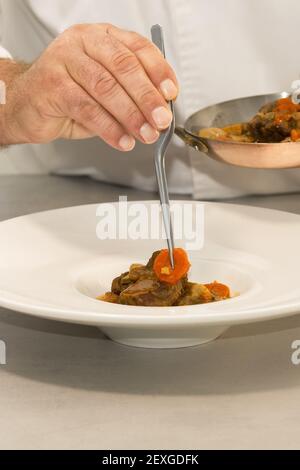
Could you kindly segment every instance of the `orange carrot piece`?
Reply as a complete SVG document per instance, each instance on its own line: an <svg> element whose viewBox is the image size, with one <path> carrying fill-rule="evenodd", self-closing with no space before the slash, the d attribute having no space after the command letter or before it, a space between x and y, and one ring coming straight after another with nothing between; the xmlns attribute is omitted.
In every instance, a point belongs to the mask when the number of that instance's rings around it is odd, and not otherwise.
<svg viewBox="0 0 300 470"><path fill-rule="evenodd" d="M221 300L230 298L230 291L229 287L223 284L219 283L215 281L215 282L208 284L205 285L211 293L215 299L216 300Z"/></svg>
<svg viewBox="0 0 300 470"><path fill-rule="evenodd" d="M162 250L155 260L153 268L156 275L160 281L165 282L169 284L174 285L184 277L186 276L191 266L187 254L183 249L179 248L175 248L173 254L174 252L174 263L175 267L173 271L170 263L168 250Z"/></svg>
<svg viewBox="0 0 300 470"><path fill-rule="evenodd" d="M290 98L282 98L284 99L277 100L275 108L276 111L290 112L291 113L299 111L300 107L299 104L294 104Z"/></svg>
<svg viewBox="0 0 300 470"><path fill-rule="evenodd" d="M291 132L291 139L294 143L295 142L299 140L300 140L300 130L298 129L293 129Z"/></svg>

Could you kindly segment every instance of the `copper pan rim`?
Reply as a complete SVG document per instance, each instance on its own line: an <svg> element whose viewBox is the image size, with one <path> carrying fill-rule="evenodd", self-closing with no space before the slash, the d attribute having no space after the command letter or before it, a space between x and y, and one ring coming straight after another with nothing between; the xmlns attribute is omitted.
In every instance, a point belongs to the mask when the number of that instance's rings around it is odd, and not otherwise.
<svg viewBox="0 0 300 470"><path fill-rule="evenodd" d="M221 127L238 122L245 122L251 118L258 110L263 105L277 99L289 96L290 94L286 92L268 94L245 97L224 102L207 107L193 114L186 122L183 128L178 126L175 133L188 145L217 161L232 165L250 168L273 169L295 168L300 167L300 142L266 143L228 142L201 138L197 135L197 131L207 127Z"/></svg>

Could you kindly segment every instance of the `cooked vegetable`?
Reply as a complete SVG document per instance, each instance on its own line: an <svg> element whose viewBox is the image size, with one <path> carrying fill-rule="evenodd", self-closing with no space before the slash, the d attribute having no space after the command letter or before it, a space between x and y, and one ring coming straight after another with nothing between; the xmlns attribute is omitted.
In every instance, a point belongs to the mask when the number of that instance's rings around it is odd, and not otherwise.
<svg viewBox="0 0 300 470"><path fill-rule="evenodd" d="M209 289L205 286L200 284L192 283L187 283L187 285L183 296L179 300L177 304L179 306L189 305L193 305L212 302L214 300L212 294Z"/></svg>
<svg viewBox="0 0 300 470"><path fill-rule="evenodd" d="M175 248L173 253L174 259L174 264L175 266L173 270L170 261L169 254L168 250L162 250L156 258L154 262L153 269L158 279L163 282L173 285L186 276L191 266L188 257L186 253L183 249L179 248Z"/></svg>
<svg viewBox="0 0 300 470"><path fill-rule="evenodd" d="M100 296L96 299L102 301L109 303L113 303L118 304L119 302L119 296L111 292L109 292L102 296Z"/></svg>
<svg viewBox="0 0 300 470"><path fill-rule="evenodd" d="M179 306L193 305L207 303L230 298L230 292L228 287L222 284L216 282L206 285L188 282L187 275L190 265L186 252L181 249L174 250L175 268L173 271L170 265L168 251L164 250L154 253L146 266L139 264L133 264L129 271L116 278L112 283L112 291L107 293L103 296L97 298L101 301L123 305L152 307ZM168 282L164 281L167 277Z"/></svg>
<svg viewBox="0 0 300 470"><path fill-rule="evenodd" d="M228 299L230 296L230 289L225 285L219 283L215 281L214 283L208 284L205 285L211 293L215 301L218 301Z"/></svg>
<svg viewBox="0 0 300 470"><path fill-rule="evenodd" d="M300 129L293 129L291 132L291 140L294 142L296 142L300 140Z"/></svg>
<svg viewBox="0 0 300 470"><path fill-rule="evenodd" d="M283 98L271 103L264 105L252 119L248 123L234 124L221 128L215 128L200 129L199 136L203 138L225 141L252 143L266 143L289 142L295 142L300 140L300 105L292 102L291 98Z"/></svg>

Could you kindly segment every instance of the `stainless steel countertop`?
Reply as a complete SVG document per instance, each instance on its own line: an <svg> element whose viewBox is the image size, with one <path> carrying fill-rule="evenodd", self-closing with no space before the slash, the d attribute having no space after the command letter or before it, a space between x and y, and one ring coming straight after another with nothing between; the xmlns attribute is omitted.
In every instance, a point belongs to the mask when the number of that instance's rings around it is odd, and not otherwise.
<svg viewBox="0 0 300 470"><path fill-rule="evenodd" d="M300 424L299 396L300 392L300 368L291 364L291 343L300 337L300 316L263 323L231 328L219 341L193 349L160 351L130 349L107 341L97 329L48 321L30 317L0 309L0 338L7 343L7 366L0 366L0 449L173 449L300 448L299 428ZM41 176L0 177L0 220L34 212L67 206L117 200L119 194L127 194L131 200L157 198L152 194L106 185L83 178L65 178ZM260 198L246 198L237 202L300 213L300 194Z"/></svg>

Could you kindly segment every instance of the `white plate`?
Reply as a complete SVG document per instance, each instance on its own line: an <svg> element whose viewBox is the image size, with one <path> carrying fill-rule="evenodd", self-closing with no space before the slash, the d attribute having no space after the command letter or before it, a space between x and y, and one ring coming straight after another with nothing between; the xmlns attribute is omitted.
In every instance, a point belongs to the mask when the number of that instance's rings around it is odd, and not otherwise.
<svg viewBox="0 0 300 470"><path fill-rule="evenodd" d="M202 250L189 252L192 264L191 279L200 282L220 281L229 285L234 293L238 291L240 295L224 302L186 307L154 308L120 306L97 301L95 297L109 291L112 279L126 270L134 262L146 262L152 252L165 246L163 241L99 240L96 236L96 215L97 205L81 206L36 214L7 221L0 224L0 306L24 313L57 320L97 326L114 340L124 344L140 347L183 347L201 344L216 338L231 325L280 317L300 311L300 267L299 263L300 245L300 216L282 212L234 205L207 203L205 207L205 244ZM191 201L183 204L196 204Z"/></svg>

